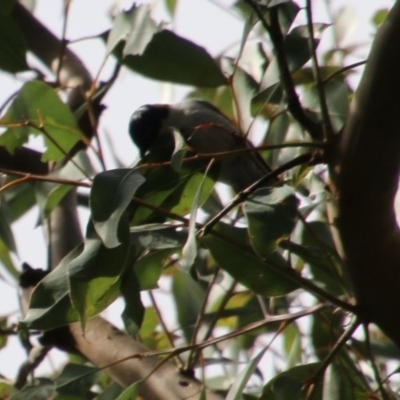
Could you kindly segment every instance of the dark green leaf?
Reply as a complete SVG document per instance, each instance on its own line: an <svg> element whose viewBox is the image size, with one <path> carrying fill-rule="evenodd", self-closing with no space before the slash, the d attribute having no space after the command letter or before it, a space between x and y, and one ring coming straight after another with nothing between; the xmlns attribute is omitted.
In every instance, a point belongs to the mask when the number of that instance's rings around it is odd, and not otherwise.
<svg viewBox="0 0 400 400"><path fill-rule="evenodd" d="M267 260L263 261L253 253L242 247L247 245L247 230L244 228L235 228L231 226L222 224L218 224L215 229L224 235L224 239L212 235L208 235L201 240L210 251L213 257L219 266L230 274L236 280L256 293L267 296L279 296L290 292L297 288L297 285L287 278L269 267L272 263L275 267L284 269L288 267L279 255L274 253Z"/></svg>
<svg viewBox="0 0 400 400"><path fill-rule="evenodd" d="M127 263L130 259L129 254L130 247L127 223L120 223L120 233L121 243L118 247L110 249L105 247L100 239L96 234L93 227L89 224L87 236L84 246L80 245L65 257L58 266L39 283L33 292L29 311L24 321L31 329L49 329L79 321L84 325L87 319L99 313L115 300L119 293L119 278Z"/></svg>
<svg viewBox="0 0 400 400"><path fill-rule="evenodd" d="M337 266L335 260L329 252L316 247L303 246L286 240L280 243L280 247L291 252L301 258L305 262L309 264L315 281L319 282L319 286L323 287L328 291L337 295L343 295L344 289L343 277L341 275L340 270Z"/></svg>
<svg viewBox="0 0 400 400"><path fill-rule="evenodd" d="M91 367L85 365L75 364L68 363L64 368L60 375L55 379L56 389L59 394L70 395L79 396L77 395L83 396L87 395L90 391L91 386L92 387L95 376L94 375L99 369Z"/></svg>
<svg viewBox="0 0 400 400"><path fill-rule="evenodd" d="M116 400L132 400L137 399L139 388L143 381L141 380L134 383L127 388L120 394Z"/></svg>
<svg viewBox="0 0 400 400"><path fill-rule="evenodd" d="M159 279L164 265L171 258L169 257L178 251L178 250L174 248L166 248L168 249L158 250L158 251L149 253L142 257L136 262L134 267L140 286L141 290L150 290L158 287L157 283Z"/></svg>
<svg viewBox="0 0 400 400"><path fill-rule="evenodd" d="M35 134L43 137L47 149L43 154L42 161L57 161L64 157L73 146L81 139L82 135L78 128L74 117L68 107L59 98L50 86L38 81L32 81L25 84L14 99L5 116L0 119L0 124L9 128L0 136L0 145L4 146L12 153L16 148L21 146L27 141L30 134ZM28 124L34 124L36 128Z"/></svg>
<svg viewBox="0 0 400 400"><path fill-rule="evenodd" d="M323 398L331 400L351 400L355 399L360 400L367 400L371 399L370 389L365 381L365 380L359 369L349 357L344 356L346 359L337 360L329 365L325 373L324 377Z"/></svg>
<svg viewBox="0 0 400 400"><path fill-rule="evenodd" d="M6 200L6 204L4 204L5 209L10 222L13 222L18 219L28 211L36 204L36 200L34 186L31 182L19 184L11 188L4 193L4 196Z"/></svg>
<svg viewBox="0 0 400 400"><path fill-rule="evenodd" d="M309 38L307 26L302 25L294 28L290 32L284 39L284 50L286 55L286 59L290 72L294 73L310 60L311 55L309 47ZM276 57L274 57L268 67L261 82L260 91L263 91L267 89L280 81L280 73ZM314 24L315 33L317 34L322 32L329 26L326 24ZM316 44L317 46L319 43L319 39L315 38Z"/></svg>
<svg viewBox="0 0 400 400"><path fill-rule="evenodd" d="M262 400L303 400L306 396L306 393L308 386L305 385L309 379L311 379L318 370L319 364L317 363L298 366L281 373L274 377L264 388L262 394L259 399ZM322 399L321 382L313 382L317 385L317 389L313 393L312 397L307 397L309 400L318 400Z"/></svg>
<svg viewBox="0 0 400 400"><path fill-rule="evenodd" d="M203 87L214 87L227 84L227 80L216 63L203 47L201 47L190 41L183 38L168 30L164 30L155 34L141 56L136 56L129 55L122 60L126 66L139 73L152 79L188 85Z"/></svg>
<svg viewBox="0 0 400 400"><path fill-rule="evenodd" d="M15 73L27 70L29 68L26 62L25 55L26 57L26 46L22 35L18 27L12 19L0 12L0 69L11 73Z"/></svg>
<svg viewBox="0 0 400 400"><path fill-rule="evenodd" d="M338 76L337 79L329 80L324 86L325 94L331 121L333 128L337 131L342 128L349 112L349 89L345 81L343 76ZM305 107L311 110L316 110L317 118L321 119L320 112L320 102L318 92L316 85L312 85L304 94L302 100L304 107Z"/></svg>
<svg viewBox="0 0 400 400"><path fill-rule="evenodd" d="M140 292L141 290L139 281L133 268L129 268L122 276L121 288L121 292L125 302L125 307L122 314L122 318L127 331L130 336L136 339L143 321L145 310L141 300Z"/></svg>
<svg viewBox="0 0 400 400"><path fill-rule="evenodd" d="M106 247L112 248L118 246L120 242L117 235L118 228L121 217L130 203L136 191L144 182L145 178L133 169L115 169L98 174L94 179L90 196L90 205L92 213L92 218L97 233L100 237Z"/></svg>
<svg viewBox="0 0 400 400"><path fill-rule="evenodd" d="M269 347L265 347L264 349L260 351L254 359L250 361L247 365L235 380L228 393L225 399L228 400L241 400L243 392L248 381L251 377L255 371L261 359Z"/></svg>
<svg viewBox="0 0 400 400"><path fill-rule="evenodd" d="M172 289L176 304L179 323L184 332L187 343L191 341L194 330L195 323L202 308L202 305L205 299L205 289L188 274L177 269L173 277L173 282Z"/></svg>
<svg viewBox="0 0 400 400"><path fill-rule="evenodd" d="M126 267L131 265L133 257L130 253L134 251L130 246L128 226L126 219L121 219L117 235L121 242L119 246L112 248L105 247L89 221L84 251L75 259L70 263L68 268L69 288L69 293L72 305L79 313L81 323L84 328L87 319L99 313L114 301L119 294L120 284L119 280L121 274Z"/></svg>
<svg viewBox="0 0 400 400"><path fill-rule="evenodd" d="M42 215L44 219L47 219L55 208L70 190L72 190L74 187L70 185L58 185L53 183L47 182L41 182L35 185L37 196L38 204L42 211Z"/></svg>
<svg viewBox="0 0 400 400"><path fill-rule="evenodd" d="M54 383L50 379L44 378L37 378L34 385L28 385L24 387L21 391L13 396L11 400L26 400L30 399L41 400L47 400L54 397Z"/></svg>
<svg viewBox="0 0 400 400"><path fill-rule="evenodd" d="M290 235L296 223L297 207L297 200L292 189L287 186L276 188L263 188L259 189L250 196L248 198L244 204L244 209L249 227L249 234L251 243L257 254L263 258L267 258L276 248L281 241Z"/></svg>
<svg viewBox="0 0 400 400"><path fill-rule="evenodd" d="M163 167L155 169L146 174L146 182L138 191L137 196L146 202L151 204L171 211L176 214L183 215L189 214L191 209L192 203L198 187L205 173L196 171L206 169L206 164L202 159L199 164L193 163L189 166L183 166L179 174L169 167ZM154 211L150 208L140 207L135 214L133 222L136 226L147 222L149 217L153 215ZM212 192L215 180L207 176L204 183L199 204L204 202ZM158 217L163 216L162 211Z"/></svg>
<svg viewBox="0 0 400 400"><path fill-rule="evenodd" d="M83 249L83 244L76 248L65 257L58 266L39 283L32 294L30 305L30 309L22 323L33 329L50 329L68 324L79 320L79 316L77 312L71 305L69 297L69 283L67 277L69 264L80 255Z"/></svg>

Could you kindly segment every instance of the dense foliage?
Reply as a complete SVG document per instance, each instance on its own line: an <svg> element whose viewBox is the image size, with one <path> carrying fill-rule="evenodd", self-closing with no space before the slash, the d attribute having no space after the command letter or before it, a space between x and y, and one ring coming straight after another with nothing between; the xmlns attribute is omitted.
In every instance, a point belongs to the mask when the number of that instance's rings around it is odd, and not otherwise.
<svg viewBox="0 0 400 400"><path fill-rule="evenodd" d="M148 6L135 6L116 14L107 32L99 33L98 40L104 43L104 57L115 61L115 71L106 83L83 75L77 101L62 77L64 56L70 57L67 41L55 38L60 62L54 68L29 34L23 18L36 19L10 0L0 12L0 69L12 75L30 70L26 52L32 52L54 72L32 70L28 80L1 105L0 168L2 179L0 214L0 257L2 270L17 281L20 271L12 254L16 251L11 224L33 208L40 210L40 223L51 239L61 227L51 220L65 199L76 208L78 203L90 211L84 241L54 261L55 244L49 239L49 271L33 292L28 311L18 327L7 327L7 318L2 318L3 334L0 346L7 346L7 335L19 331L22 345L30 352L38 331L44 331L42 344L70 349L62 340L61 327L78 322L84 331L89 321L120 297L126 302L122 317L126 332L151 350L175 359L182 370L202 378L206 387L219 391L229 399L360 399L395 398L399 385L395 378L398 350L374 328L363 328L356 311L353 290L330 211L331 192L329 149L344 126L353 92L347 77L359 64L345 67L347 57L354 49L337 44L322 53L318 48L321 36L330 34L341 24L344 13L332 14L332 25L314 21L309 0L303 8L299 1L238 1L231 9L243 22L243 34L234 58L222 55L214 60L206 50L154 21ZM238 193L218 182L220 162L239 153L195 154L176 131L160 139L136 165L102 170L101 102L120 77L120 70L141 74L151 79L190 86L188 97L206 99L239 125L256 146L243 151L258 152L273 170ZM28 379L18 376L18 389L5 379L0 385L5 398L95 398L116 398L124 390L78 355L73 355L57 377ZM165 306L156 300L159 281L169 288L170 302ZM45 150L40 153L25 147L31 135L42 137ZM136 386L129 388L120 398L135 398ZM164 1L173 19L176 1ZM385 17L384 10L373 16L377 27ZM40 36L45 44L50 32ZM30 373L35 363L25 366ZM175 321L168 307L174 307ZM26 266L25 277L33 272ZM25 291L30 283L23 280Z"/></svg>

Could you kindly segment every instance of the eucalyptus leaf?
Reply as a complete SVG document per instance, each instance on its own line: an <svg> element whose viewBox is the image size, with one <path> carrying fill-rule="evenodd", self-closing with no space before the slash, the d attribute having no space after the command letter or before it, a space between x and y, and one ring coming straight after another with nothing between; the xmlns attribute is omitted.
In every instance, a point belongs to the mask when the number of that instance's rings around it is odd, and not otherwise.
<svg viewBox="0 0 400 400"><path fill-rule="evenodd" d="M67 105L63 103L51 87L42 82L36 81L31 81L24 84L24 85L13 100L5 115L0 120L0 125L7 127L6 131L0 136L0 145L5 146L9 152L13 153L16 148L20 147L27 142L30 134L34 134L43 137L46 146L46 150L43 154L42 161L57 161L63 158L82 137L74 117Z"/></svg>
<svg viewBox="0 0 400 400"><path fill-rule="evenodd" d="M216 228L216 232L221 232L223 236L208 235L202 239L202 242L210 251L217 264L239 282L256 293L266 296L277 296L289 293L298 287L290 280L268 266L272 263L280 268L288 268L278 254L275 254L264 261L251 251L243 249L239 244L247 243L247 230L244 228L237 228L222 224L218 224Z"/></svg>
<svg viewBox="0 0 400 400"><path fill-rule="evenodd" d="M291 233L296 223L297 209L297 201L293 189L287 186L275 188L263 188L259 189L250 195L244 204L244 209L249 228L249 235L252 246L258 255L263 258L267 258L277 247L279 242L287 238Z"/></svg>
<svg viewBox="0 0 400 400"><path fill-rule="evenodd" d="M130 203L136 191L144 182L145 178L133 169L116 169L103 172L95 176L92 187L90 197L90 204L94 226L98 235L102 239L105 246L111 248L117 247L120 243L117 233L120 220L123 214Z"/></svg>
<svg viewBox="0 0 400 400"><path fill-rule="evenodd" d="M24 39L19 28L13 20L8 16L0 12L0 69L11 73L15 73L25 71L29 68L26 61L26 47Z"/></svg>
<svg viewBox="0 0 400 400"><path fill-rule="evenodd" d="M221 71L216 62L204 48L165 29L166 30L156 33L141 55L129 55L123 58L123 63L129 68L149 78L164 81L187 85L203 87L215 87L227 84L227 80ZM118 56L121 57L121 51Z"/></svg>

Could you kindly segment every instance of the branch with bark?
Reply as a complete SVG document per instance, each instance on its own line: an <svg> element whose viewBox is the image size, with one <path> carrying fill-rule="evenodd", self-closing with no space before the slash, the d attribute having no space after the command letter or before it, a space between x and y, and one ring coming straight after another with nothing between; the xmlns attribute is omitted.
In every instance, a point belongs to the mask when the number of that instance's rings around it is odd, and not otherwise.
<svg viewBox="0 0 400 400"><path fill-rule="evenodd" d="M360 311L366 321L375 323L400 347L400 331L398 321L400 306L399 288L400 276L400 235L393 204L398 187L400 167L400 142L399 138L400 120L399 106L400 80L400 55L396 50L400 45L400 2L397 1L379 31L372 48L363 77L355 96L344 132L339 153L338 200L339 209L338 224L346 259L346 263L352 278Z"/></svg>

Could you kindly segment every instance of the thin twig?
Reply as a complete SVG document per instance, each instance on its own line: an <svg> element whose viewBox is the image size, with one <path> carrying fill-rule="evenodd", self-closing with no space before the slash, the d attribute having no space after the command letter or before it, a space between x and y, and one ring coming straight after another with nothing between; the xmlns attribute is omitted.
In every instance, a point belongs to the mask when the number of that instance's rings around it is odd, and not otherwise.
<svg viewBox="0 0 400 400"><path fill-rule="evenodd" d="M173 341L172 336L169 331L166 325L156 301L155 296L154 296L152 291L150 289L149 293L150 299L156 313L159 321L166 336L168 342L171 347L174 347L175 345ZM173 358L175 360L178 367L182 367L183 363L179 356Z"/></svg>
<svg viewBox="0 0 400 400"><path fill-rule="evenodd" d="M77 187L85 187L89 188L92 186L90 183L59 178L55 177L39 175L29 174L18 171L10 170L4 168L0 168L0 172L9 175L19 176L22 178L15 181L10 182L4 185L0 189L0 193L6 191L12 187L22 183L30 180L35 181L39 181L56 183L69 185Z"/></svg>
<svg viewBox="0 0 400 400"><path fill-rule="evenodd" d="M309 38L308 39L310 52L311 52L312 69L317 89L322 119L322 125L324 133L324 137L330 142L332 141L333 137L333 131L326 99L323 81L322 79L319 65L316 50L316 42L314 38L314 29L312 15L312 11L311 0L306 0L306 5L307 25Z"/></svg>
<svg viewBox="0 0 400 400"><path fill-rule="evenodd" d="M288 109L293 116L305 130L309 132L310 136L315 140L323 140L323 133L320 126L307 116L299 100L287 61L284 45L284 40L279 23L278 16L278 7L272 7L269 9L270 21L270 25L266 20L263 14L254 0L245 0L254 11L265 29L268 33L273 44L277 62L279 68L282 87L288 103Z"/></svg>
<svg viewBox="0 0 400 400"><path fill-rule="evenodd" d="M344 67L337 71L333 73L322 81L323 84L325 84L338 75L339 75L349 70L362 66L366 64L368 60L362 60L364 61L357 62Z"/></svg>
<svg viewBox="0 0 400 400"><path fill-rule="evenodd" d="M44 123L40 114L38 114L39 124L40 125L38 125L31 121L27 121L23 124L26 126L30 126L40 131L68 160L89 180L93 180L92 179L81 167L57 142L49 133L44 126Z"/></svg>
<svg viewBox="0 0 400 400"><path fill-rule="evenodd" d="M361 323L360 318L356 317L352 324L346 329L338 340L335 344L330 352L322 362L318 369L309 380L309 384L314 385L309 393L307 398L312 398L312 394L316 387L315 383L316 383L325 372L325 371L338 353L352 336Z"/></svg>
<svg viewBox="0 0 400 400"><path fill-rule="evenodd" d="M194 330L191 341L191 345L195 345L197 340L197 336L200 329L205 312L208 300L212 289L218 277L220 271L217 269L208 285L204 300L202 304L201 309L197 317ZM197 352L192 351L189 353L187 365L184 370L190 370L197 362L198 356Z"/></svg>
<svg viewBox="0 0 400 400"><path fill-rule="evenodd" d="M234 208L240 204L245 200L256 190L268 182L273 181L281 174L297 166L315 161L316 161L315 154L313 153L306 153L297 157L277 168L263 177L258 180L250 186L237 194L227 206L211 219L206 223L202 229L198 231L197 236L201 237L209 233L212 227L213 227L226 215Z"/></svg>
<svg viewBox="0 0 400 400"><path fill-rule="evenodd" d="M64 0L64 14L62 31L62 35L60 41L60 54L58 58L59 60L57 67L56 74L56 79L57 85L60 81L60 78L59 80L60 75L63 65L63 61L68 42L66 38L67 25L68 19L69 14L70 0Z"/></svg>
<svg viewBox="0 0 400 400"><path fill-rule="evenodd" d="M383 386L383 383L380 376L378 368L375 361L371 346L369 330L368 329L368 324L364 323L363 325L365 337L365 344L367 352L368 353L375 379L378 385L378 388L383 400L390 400L389 396Z"/></svg>

